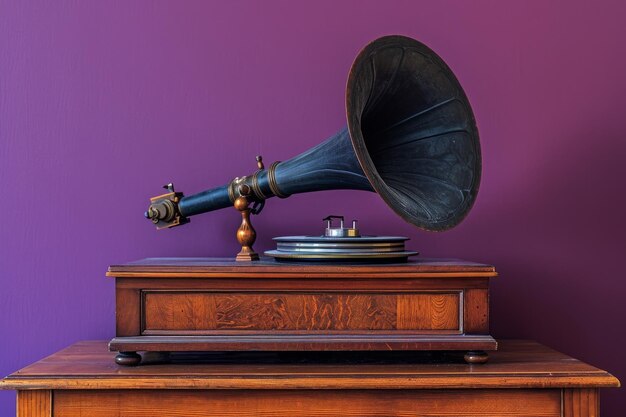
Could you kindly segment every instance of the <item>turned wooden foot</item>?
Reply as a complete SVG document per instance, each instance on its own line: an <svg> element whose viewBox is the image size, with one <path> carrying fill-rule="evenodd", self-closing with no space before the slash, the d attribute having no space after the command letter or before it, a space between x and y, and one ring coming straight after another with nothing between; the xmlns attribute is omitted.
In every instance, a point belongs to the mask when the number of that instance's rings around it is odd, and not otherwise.
<svg viewBox="0 0 626 417"><path fill-rule="evenodd" d="M484 351L468 351L464 356L464 360L469 364L483 364L487 362L488 360L488 354Z"/></svg>
<svg viewBox="0 0 626 417"><path fill-rule="evenodd" d="M141 357L138 353L134 352L120 352L115 356L115 361L118 365L129 366L134 366L138 365L141 361Z"/></svg>

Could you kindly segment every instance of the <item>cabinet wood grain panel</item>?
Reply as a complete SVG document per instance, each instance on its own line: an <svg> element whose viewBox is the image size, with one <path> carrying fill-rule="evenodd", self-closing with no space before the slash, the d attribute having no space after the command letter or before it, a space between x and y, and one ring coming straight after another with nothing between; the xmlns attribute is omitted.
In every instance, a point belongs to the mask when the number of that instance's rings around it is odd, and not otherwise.
<svg viewBox="0 0 626 417"><path fill-rule="evenodd" d="M218 306L218 328L223 329L238 328L242 329L283 330L338 330L357 329L380 330L393 329L396 321L395 302L395 296L356 294L299 294L297 295L275 295L251 297L238 295L221 297Z"/></svg>
<svg viewBox="0 0 626 417"><path fill-rule="evenodd" d="M402 330L409 330L413 329L426 330L455 330L459 329L459 294L412 294L410 295L399 295L397 300L398 318L397 329Z"/></svg>
<svg viewBox="0 0 626 417"><path fill-rule="evenodd" d="M138 289L123 288L121 289L116 289L116 334L122 336L134 336L140 334L140 319L141 315L140 308L141 308L140 293Z"/></svg>
<svg viewBox="0 0 626 417"><path fill-rule="evenodd" d="M144 294L144 329L173 330L199 330L214 329L217 327L216 320L216 311L215 298L212 294L188 292L180 293L151 293L149 292Z"/></svg>
<svg viewBox="0 0 626 417"><path fill-rule="evenodd" d="M478 334L489 334L489 291L486 289L466 289L464 292L464 329L465 333Z"/></svg>
<svg viewBox="0 0 626 417"><path fill-rule="evenodd" d="M350 294L244 293L176 292L146 292L144 303L145 319L144 330L152 332L156 331L239 330L330 330L334 331L353 330L459 330L459 294L424 293L404 294L370 294L354 293Z"/></svg>
<svg viewBox="0 0 626 417"><path fill-rule="evenodd" d="M126 417L182 416L259 416L263 417L332 416L386 417L391 415L407 417L440 416L471 417L485 416L492 417L560 417L561 399L560 390L467 390L439 391L427 390L385 391L384 395L377 391L352 390L334 391L321 390L211 391L188 390L184 391L170 390L163 391L145 390L123 391L119 390L94 392L89 390L76 391L56 391L54 399L54 416L73 417L109 417L113 415L122 415Z"/></svg>
<svg viewBox="0 0 626 417"><path fill-rule="evenodd" d="M52 411L51 390L20 390L17 395L17 417L48 417L52 416Z"/></svg>

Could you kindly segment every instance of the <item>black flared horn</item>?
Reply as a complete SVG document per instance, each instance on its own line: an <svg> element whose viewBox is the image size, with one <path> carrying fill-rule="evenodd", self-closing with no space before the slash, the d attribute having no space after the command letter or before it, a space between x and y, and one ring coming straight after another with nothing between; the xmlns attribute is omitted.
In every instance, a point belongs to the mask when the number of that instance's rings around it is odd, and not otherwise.
<svg viewBox="0 0 626 417"><path fill-rule="evenodd" d="M347 83L346 96L347 127L319 145L287 161L274 163L266 170L260 161L259 169L255 174L234 179L230 184L185 197L170 188L170 193L155 197L146 215L160 228L185 223L189 216L231 206L244 189L249 199L260 203L273 196L284 198L292 194L335 189L350 189L374 191L404 220L422 229L434 231L446 230L458 224L469 212L477 195L481 171L480 144L474 117L469 102L456 77L440 57L420 42L404 36L388 36L377 39L364 48L353 63Z"/></svg>

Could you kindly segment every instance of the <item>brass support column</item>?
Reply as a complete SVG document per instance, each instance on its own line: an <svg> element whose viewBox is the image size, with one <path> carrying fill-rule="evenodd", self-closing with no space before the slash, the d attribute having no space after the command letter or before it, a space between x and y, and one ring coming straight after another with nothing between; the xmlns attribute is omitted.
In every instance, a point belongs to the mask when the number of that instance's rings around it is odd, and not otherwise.
<svg viewBox="0 0 626 417"><path fill-rule="evenodd" d="M241 246L241 250L236 257L236 261L257 261L260 259L258 254L253 250L252 246L256 239L256 232L250 221L250 213L249 202L247 196L251 190L246 185L242 185L239 190L241 195L235 199L234 206L242 214L242 221L237 231L237 239Z"/></svg>

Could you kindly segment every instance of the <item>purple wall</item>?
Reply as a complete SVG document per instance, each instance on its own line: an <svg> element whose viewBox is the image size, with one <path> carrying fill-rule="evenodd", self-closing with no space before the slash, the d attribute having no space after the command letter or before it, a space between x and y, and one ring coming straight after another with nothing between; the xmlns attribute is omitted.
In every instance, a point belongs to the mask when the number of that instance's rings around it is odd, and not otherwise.
<svg viewBox="0 0 626 417"><path fill-rule="evenodd" d="M359 218L366 232L409 235L412 247L429 256L459 257L496 264L501 274L492 287L493 334L498 337L533 338L626 378L623 349L626 344L623 264L626 224L624 213L626 54L625 3L578 1L560 2L435 1L385 2L183 2L126 1L112 2L0 2L0 185L4 196L0 226L0 374L5 375L80 339L109 339L114 333L114 281L103 276L108 265L149 256L232 256L237 250L233 237L239 214L226 210L195 217L189 226L157 233L141 216L149 197L159 193L161 185L170 181L189 194L253 171L258 152L268 161L283 160L316 144L344 125L343 95L347 72L360 47L380 35L398 33L418 38L439 53L455 71L472 102L481 135L484 163L483 180L476 206L462 226L443 234L420 233L400 220L373 194L332 192L295 196L286 201L270 201L255 225L260 235L257 250L269 249L271 236L319 231L321 217L333 212ZM603 412L615 416L626 407L626 396L618 389L603 391ZM14 392L1 392L0 414L10 415L14 406Z"/></svg>

